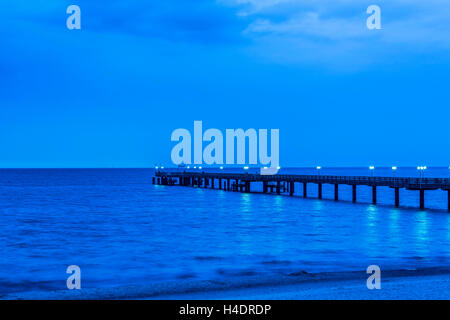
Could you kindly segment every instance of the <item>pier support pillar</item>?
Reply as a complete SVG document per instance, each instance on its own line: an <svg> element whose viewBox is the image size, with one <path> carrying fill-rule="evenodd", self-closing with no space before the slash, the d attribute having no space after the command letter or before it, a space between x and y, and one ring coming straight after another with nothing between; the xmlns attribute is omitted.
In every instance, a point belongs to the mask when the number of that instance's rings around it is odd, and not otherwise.
<svg viewBox="0 0 450 320"><path fill-rule="evenodd" d="M245 186L246 191L245 189L246 194L247 193L250 193L251 191L251 185L250 181L246 181Z"/></svg>
<svg viewBox="0 0 450 320"><path fill-rule="evenodd" d="M153 177L152 180L152 184L155 184L155 177Z"/></svg>
<svg viewBox="0 0 450 320"><path fill-rule="evenodd" d="M227 179L226 182L226 190L229 191L230 191L230 179Z"/></svg>
<svg viewBox="0 0 450 320"><path fill-rule="evenodd" d="M376 186L372 186L372 204L377 204L377 188Z"/></svg>
<svg viewBox="0 0 450 320"><path fill-rule="evenodd" d="M447 190L448 196L448 210L450 213L450 190Z"/></svg>
<svg viewBox="0 0 450 320"><path fill-rule="evenodd" d="M320 182L318 185L318 198L321 199L322 199L322 185Z"/></svg>
<svg viewBox="0 0 450 320"><path fill-rule="evenodd" d="M334 189L334 200L337 201L339 200L339 185L337 184L335 184Z"/></svg>
<svg viewBox="0 0 450 320"><path fill-rule="evenodd" d="M263 181L263 193L267 193L268 189L267 182L265 181Z"/></svg>
<svg viewBox="0 0 450 320"><path fill-rule="evenodd" d="M426 190L422 189L420 191L420 209L424 209L425 207L424 191Z"/></svg>
<svg viewBox="0 0 450 320"><path fill-rule="evenodd" d="M400 194L399 189L397 186L395 189L395 207L399 207L400 205Z"/></svg>
<svg viewBox="0 0 450 320"><path fill-rule="evenodd" d="M159 176L157 179L157 184L160 185L161 185L161 179Z"/></svg>
<svg viewBox="0 0 450 320"><path fill-rule="evenodd" d="M276 189L276 193L279 194L281 193L281 182L279 181L277 181Z"/></svg>
<svg viewBox="0 0 450 320"><path fill-rule="evenodd" d="M294 196L293 195L295 191L295 182L290 182L289 192L290 196Z"/></svg>
<svg viewBox="0 0 450 320"><path fill-rule="evenodd" d="M239 181L237 178L235 181L235 191L240 191L239 188L240 188L239 185Z"/></svg>
<svg viewBox="0 0 450 320"><path fill-rule="evenodd" d="M211 178L211 189L214 189L215 187L215 178Z"/></svg>
<svg viewBox="0 0 450 320"><path fill-rule="evenodd" d="M352 202L355 203L357 202L357 185L352 185Z"/></svg>
<svg viewBox="0 0 450 320"><path fill-rule="evenodd" d="M221 191L222 187L222 179L219 179L219 188Z"/></svg>
<svg viewBox="0 0 450 320"><path fill-rule="evenodd" d="M307 184L305 181L303 184L303 197L306 198L307 198Z"/></svg>

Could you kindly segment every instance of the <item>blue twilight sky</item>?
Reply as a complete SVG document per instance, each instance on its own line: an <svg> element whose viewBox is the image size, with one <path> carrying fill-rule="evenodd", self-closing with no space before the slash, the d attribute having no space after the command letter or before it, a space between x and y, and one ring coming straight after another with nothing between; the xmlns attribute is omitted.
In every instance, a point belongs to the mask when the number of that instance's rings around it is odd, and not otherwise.
<svg viewBox="0 0 450 320"><path fill-rule="evenodd" d="M179 127L193 130L193 120L202 120L205 128L280 128L280 162L282 166L329 166L450 165L449 110L450 40L450 2L446 0L391 0L387 1L341 0L169 0L162 1L73 0L0 0L0 167L148 167L158 163L170 165L171 132ZM66 7L71 4L80 5L82 12L82 30L69 31L66 27ZM382 30L366 29L367 8L371 3L381 6Z"/></svg>

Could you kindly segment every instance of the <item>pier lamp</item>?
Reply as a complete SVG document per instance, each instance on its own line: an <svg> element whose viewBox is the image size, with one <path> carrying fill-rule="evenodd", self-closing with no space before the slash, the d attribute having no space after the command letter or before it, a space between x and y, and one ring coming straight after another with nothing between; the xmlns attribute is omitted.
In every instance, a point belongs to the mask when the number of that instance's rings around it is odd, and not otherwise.
<svg viewBox="0 0 450 320"><path fill-rule="evenodd" d="M373 177L373 172L375 169L375 167L373 166L369 166L369 170L371 171L371 177Z"/></svg>
<svg viewBox="0 0 450 320"><path fill-rule="evenodd" d="M194 169L197 169L196 165L195 167L194 165Z"/></svg>
<svg viewBox="0 0 450 320"><path fill-rule="evenodd" d="M393 166L392 169L394 180L394 186L396 183L396 176L397 166Z"/></svg>
<svg viewBox="0 0 450 320"><path fill-rule="evenodd" d="M321 166L317 166L316 169L317 169L317 173L320 177L320 170L323 168Z"/></svg>
<svg viewBox="0 0 450 320"><path fill-rule="evenodd" d="M277 169L280 170L282 168L279 166L277 166Z"/></svg>
<svg viewBox="0 0 450 320"><path fill-rule="evenodd" d="M220 170L223 170L223 166L222 167L221 165Z"/></svg>
<svg viewBox="0 0 450 320"><path fill-rule="evenodd" d="M420 182L420 187L422 184L422 180L424 176L424 171L428 168L425 166L421 166L417 167L418 172L419 170Z"/></svg>
<svg viewBox="0 0 450 320"><path fill-rule="evenodd" d="M199 166L199 170L203 169L201 168L203 167Z"/></svg>
<svg viewBox="0 0 450 320"><path fill-rule="evenodd" d="M393 166L392 168L393 172L393 176L395 177L397 169L398 169L397 166Z"/></svg>
<svg viewBox="0 0 450 320"><path fill-rule="evenodd" d="M162 167L161 165L161 169L164 169L163 165Z"/></svg>
<svg viewBox="0 0 450 320"><path fill-rule="evenodd" d="M157 166L154 168L158 170L160 168Z"/></svg>
<svg viewBox="0 0 450 320"><path fill-rule="evenodd" d="M246 166L245 165L244 170L248 170L249 168L250 167Z"/></svg>

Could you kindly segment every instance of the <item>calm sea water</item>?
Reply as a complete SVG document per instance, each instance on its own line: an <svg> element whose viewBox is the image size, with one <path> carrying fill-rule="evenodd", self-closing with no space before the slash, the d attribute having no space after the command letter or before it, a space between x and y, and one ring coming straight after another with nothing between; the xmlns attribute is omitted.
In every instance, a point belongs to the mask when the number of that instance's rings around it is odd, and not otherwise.
<svg viewBox="0 0 450 320"><path fill-rule="evenodd" d="M250 275L296 272L302 270L309 272L355 270L364 270L371 263L388 269L446 266L450 266L450 215L446 212L447 194L441 191L426 192L426 204L431 210L419 211L417 191L401 191L402 208L393 208L393 191L388 188L379 188L379 206L370 205L370 187L358 188L358 204L351 204L351 187L342 186L340 192L341 202L284 196L237 193L181 187L155 186L151 184L152 169L58 170L0 170L0 294L25 291L46 291L66 288L66 267L73 264L81 266L83 288L120 286L181 279L222 279ZM355 168L337 169L323 169L321 174L356 175L369 175L368 170ZM448 168L428 168L427 177L450 177ZM417 176L417 169L399 168L397 176ZM285 169L282 173L317 173L312 169ZM333 186L324 186L324 197L331 199L334 195ZM376 169L374 175L390 176L393 172L388 169ZM312 184L308 191L312 197L318 193ZM297 186L296 194L301 195L301 187Z"/></svg>

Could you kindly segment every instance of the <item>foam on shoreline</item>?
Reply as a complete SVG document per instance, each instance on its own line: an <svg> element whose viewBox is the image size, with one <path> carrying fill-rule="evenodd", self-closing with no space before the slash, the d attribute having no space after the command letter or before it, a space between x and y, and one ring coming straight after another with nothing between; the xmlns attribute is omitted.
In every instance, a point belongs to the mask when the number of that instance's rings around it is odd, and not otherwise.
<svg viewBox="0 0 450 320"><path fill-rule="evenodd" d="M335 282L344 284L348 282L361 281L365 282L368 276L365 271L309 273L301 271L287 275L259 276L253 276L234 278L228 278L222 281L218 280L209 280L189 281L187 280L145 284L137 286L128 286L75 290L71 290L44 292L40 291L16 293L13 294L0 296L1 299L50 300L105 300L128 299L158 299L164 297L175 296L188 299L189 295L193 295L207 298L208 294L220 292L228 292L236 290L273 288L277 288L282 291L284 287L295 285L302 286L304 283L306 291L308 284ZM404 270L390 270L382 271L382 279L397 279L409 277L447 276L450 275L450 268L446 267L431 268Z"/></svg>

